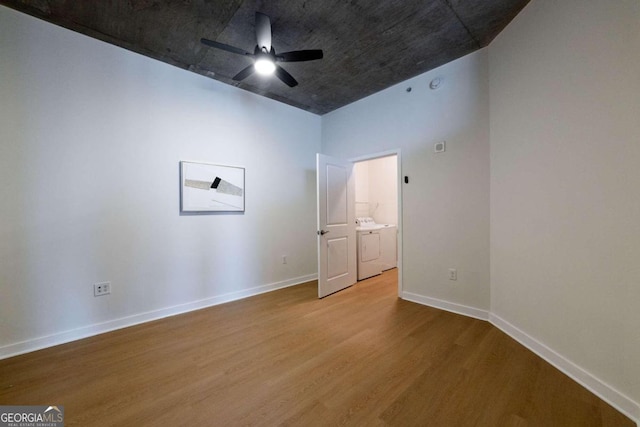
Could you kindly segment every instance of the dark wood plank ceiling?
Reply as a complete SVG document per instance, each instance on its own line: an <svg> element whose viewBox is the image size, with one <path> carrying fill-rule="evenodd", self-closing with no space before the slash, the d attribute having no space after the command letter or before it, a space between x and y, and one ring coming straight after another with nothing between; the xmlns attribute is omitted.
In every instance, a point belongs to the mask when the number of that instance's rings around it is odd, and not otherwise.
<svg viewBox="0 0 640 427"><path fill-rule="evenodd" d="M0 0L2 4L61 26L130 50L317 114L324 114L470 53L489 44L498 34L530 0L332 0L314 1L292 0L103 0L82 1L58 0ZM204 46L199 42L202 37L238 47L252 52L255 45L254 15L257 10L271 17L274 49L279 52L304 49L324 49L324 60L282 64L299 81L298 87L290 88L274 77L266 78L254 75L239 83L230 78L250 63L249 58Z"/></svg>

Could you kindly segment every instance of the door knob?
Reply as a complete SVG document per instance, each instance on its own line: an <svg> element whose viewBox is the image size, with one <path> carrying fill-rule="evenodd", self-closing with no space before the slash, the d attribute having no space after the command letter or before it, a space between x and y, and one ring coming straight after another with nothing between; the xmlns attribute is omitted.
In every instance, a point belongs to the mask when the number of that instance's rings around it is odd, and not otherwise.
<svg viewBox="0 0 640 427"><path fill-rule="evenodd" d="M321 230L317 232L317 234L322 236L323 235L329 233L329 231Z"/></svg>

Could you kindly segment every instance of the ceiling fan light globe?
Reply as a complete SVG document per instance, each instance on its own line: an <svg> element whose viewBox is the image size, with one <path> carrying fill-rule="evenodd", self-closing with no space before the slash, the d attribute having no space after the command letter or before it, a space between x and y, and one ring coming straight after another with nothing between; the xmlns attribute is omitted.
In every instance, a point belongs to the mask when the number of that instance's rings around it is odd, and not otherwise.
<svg viewBox="0 0 640 427"><path fill-rule="evenodd" d="M255 61L254 67L256 72L261 75L270 75L274 73L275 69L275 65L272 60L262 58Z"/></svg>

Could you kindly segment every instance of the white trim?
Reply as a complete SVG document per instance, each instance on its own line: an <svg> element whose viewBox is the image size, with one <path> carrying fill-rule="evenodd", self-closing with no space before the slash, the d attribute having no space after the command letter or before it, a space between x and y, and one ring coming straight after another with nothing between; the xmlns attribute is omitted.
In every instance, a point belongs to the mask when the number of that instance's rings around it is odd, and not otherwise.
<svg viewBox="0 0 640 427"><path fill-rule="evenodd" d="M490 311L480 309L408 292L404 292L402 298L406 300L474 318L487 321L499 329L574 380L632 420L640 427L640 404L599 379L526 333Z"/></svg>
<svg viewBox="0 0 640 427"><path fill-rule="evenodd" d="M398 279L398 296L401 297L403 292L403 224L403 180L402 161L401 150L397 149L396 157L397 155L397 200L398 204L397 211L398 228L397 237L397 257Z"/></svg>
<svg viewBox="0 0 640 427"><path fill-rule="evenodd" d="M368 154L348 159L350 161L354 163L365 161L372 160L385 157L389 157L395 155L400 155L401 150L398 148L381 152L373 153Z"/></svg>
<svg viewBox="0 0 640 427"><path fill-rule="evenodd" d="M508 322L497 315L490 313L489 318L489 322L526 347L571 378L608 403L622 413L640 425L640 405L633 400L599 379L518 328Z"/></svg>
<svg viewBox="0 0 640 427"><path fill-rule="evenodd" d="M480 309L408 292L403 292L402 299L478 319L487 321L533 352L615 408L640 426L640 405L625 395L596 377L497 315ZM33 339L7 345L0 348L0 360L49 347L128 327L221 304L304 283L317 279L317 273L225 294L201 300L138 314Z"/></svg>
<svg viewBox="0 0 640 427"><path fill-rule="evenodd" d="M488 311L447 301L408 292L403 292L402 298L406 300L433 307L447 311L486 321L489 319L489 313Z"/></svg>
<svg viewBox="0 0 640 427"><path fill-rule="evenodd" d="M0 360L26 353L62 344L100 334L140 324L229 302L296 285L308 282L317 279L317 273L303 276L265 285L228 293L200 300L133 315L96 324L85 326L78 328L7 345L0 347Z"/></svg>

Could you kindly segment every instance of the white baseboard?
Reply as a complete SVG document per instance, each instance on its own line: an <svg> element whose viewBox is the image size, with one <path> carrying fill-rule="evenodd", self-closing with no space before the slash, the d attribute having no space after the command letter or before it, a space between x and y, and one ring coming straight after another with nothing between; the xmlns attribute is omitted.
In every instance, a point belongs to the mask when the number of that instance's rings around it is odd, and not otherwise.
<svg viewBox="0 0 640 427"><path fill-rule="evenodd" d="M493 313L489 315L489 322L526 347L571 378L608 403L622 413L640 425L640 405L631 399L564 357L529 335Z"/></svg>
<svg viewBox="0 0 640 427"><path fill-rule="evenodd" d="M639 404L570 361L500 317L488 311L408 292L402 292L402 299L482 320L488 321L596 395L633 420L640 426L640 404ZM112 320L50 335L7 345L0 348L0 359L7 358L127 327L208 307L217 305L308 282L317 279L316 273L279 282L229 293L209 298Z"/></svg>
<svg viewBox="0 0 640 427"><path fill-rule="evenodd" d="M524 332L498 316L488 311L404 291L401 295L403 299L455 313L482 320L488 321L495 326L539 356L631 419L640 427L640 404L639 404L543 344Z"/></svg>
<svg viewBox="0 0 640 427"><path fill-rule="evenodd" d="M53 346L58 345L123 328L208 307L249 297L283 288L305 283L317 279L317 274L312 274L283 281L242 290L200 300L133 315L58 333L14 343L0 347L0 359L3 359Z"/></svg>
<svg viewBox="0 0 640 427"><path fill-rule="evenodd" d="M402 298L406 300L433 307L447 311L486 321L489 319L489 313L488 311L439 299L424 296L406 291L402 293Z"/></svg>

